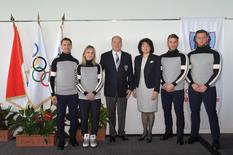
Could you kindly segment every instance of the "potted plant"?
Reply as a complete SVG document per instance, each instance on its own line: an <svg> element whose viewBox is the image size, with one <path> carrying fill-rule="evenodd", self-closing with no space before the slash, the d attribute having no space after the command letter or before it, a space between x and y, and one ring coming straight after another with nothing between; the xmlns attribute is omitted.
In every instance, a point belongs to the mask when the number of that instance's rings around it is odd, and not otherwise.
<svg viewBox="0 0 233 155"><path fill-rule="evenodd" d="M97 133L97 140L102 141L106 140L105 139L106 133L106 129L108 121L108 117L107 108L103 106L103 105L102 103L100 110L99 126L99 129Z"/></svg>
<svg viewBox="0 0 233 155"><path fill-rule="evenodd" d="M49 109L44 110L42 105L39 110L35 110L33 107L29 106L24 110L19 110L19 111L16 118L10 128L15 130L18 129L21 131L16 135L16 145L17 147L38 146L53 146L55 145L55 141L56 121L56 111L51 111L53 110Z"/></svg>
<svg viewBox="0 0 233 155"><path fill-rule="evenodd" d="M12 122L13 119L17 113L12 111L11 112L11 107L9 107L5 109L2 108L2 106L0 106L0 141L2 142L9 141L13 136L14 130L10 130L9 127L9 126Z"/></svg>
<svg viewBox="0 0 233 155"><path fill-rule="evenodd" d="M106 133L106 129L108 120L108 116L106 107L103 106L103 104L101 104L100 112L99 121L99 128L97 133L97 137L96 137L98 141L104 141L105 139ZM78 128L76 136L76 138L79 142L82 141L83 138L81 133L81 129L79 128ZM91 120L90 118L92 117L89 117L88 124L89 132L90 132L92 127L91 126ZM79 121L79 125L80 123L80 119L78 119Z"/></svg>

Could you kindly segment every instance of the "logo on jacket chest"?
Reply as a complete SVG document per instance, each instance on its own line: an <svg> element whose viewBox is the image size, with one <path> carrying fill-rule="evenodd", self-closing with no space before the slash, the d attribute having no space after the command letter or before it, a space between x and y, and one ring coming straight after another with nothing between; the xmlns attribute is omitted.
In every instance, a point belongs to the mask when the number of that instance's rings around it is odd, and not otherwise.
<svg viewBox="0 0 233 155"><path fill-rule="evenodd" d="M128 69L128 65L124 65L124 70L127 71Z"/></svg>

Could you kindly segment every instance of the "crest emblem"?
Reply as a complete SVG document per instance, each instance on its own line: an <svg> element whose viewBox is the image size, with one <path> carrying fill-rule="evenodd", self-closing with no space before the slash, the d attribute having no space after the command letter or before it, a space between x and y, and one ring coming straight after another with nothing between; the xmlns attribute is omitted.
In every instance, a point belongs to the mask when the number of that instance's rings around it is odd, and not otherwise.
<svg viewBox="0 0 233 155"><path fill-rule="evenodd" d="M129 70L128 69L128 65L125 65L124 68L125 71Z"/></svg>

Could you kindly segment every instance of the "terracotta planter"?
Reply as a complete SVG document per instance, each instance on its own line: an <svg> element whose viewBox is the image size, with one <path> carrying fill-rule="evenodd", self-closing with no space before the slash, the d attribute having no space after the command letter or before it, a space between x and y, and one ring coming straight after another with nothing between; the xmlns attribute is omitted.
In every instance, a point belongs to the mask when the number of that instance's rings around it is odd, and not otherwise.
<svg viewBox="0 0 233 155"><path fill-rule="evenodd" d="M43 147L50 147L55 146L55 144L56 138L54 134L52 134L48 136L48 142L46 143L43 136L39 135L30 135L32 136L26 135L16 135L16 147L36 147L34 146Z"/></svg>
<svg viewBox="0 0 233 155"><path fill-rule="evenodd" d="M97 135L97 140L100 141L105 141L106 133L106 128L102 128L98 130Z"/></svg>
<svg viewBox="0 0 233 155"><path fill-rule="evenodd" d="M10 140L11 138L12 140L13 134L8 130L0 130L0 142L6 142Z"/></svg>
<svg viewBox="0 0 233 155"><path fill-rule="evenodd" d="M97 135L97 141L105 141L106 131L106 129L104 128L102 128L98 130ZM80 129L78 129L76 134L76 138L78 142L82 142L83 138L82 134Z"/></svg>

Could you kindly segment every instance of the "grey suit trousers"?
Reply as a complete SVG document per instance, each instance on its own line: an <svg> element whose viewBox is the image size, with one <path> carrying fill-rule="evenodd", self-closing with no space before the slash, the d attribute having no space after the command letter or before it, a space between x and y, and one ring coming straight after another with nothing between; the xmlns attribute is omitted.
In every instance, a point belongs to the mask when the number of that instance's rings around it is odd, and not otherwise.
<svg viewBox="0 0 233 155"><path fill-rule="evenodd" d="M106 97L106 103L108 112L109 122L109 132L110 136L116 136L117 134L115 127L116 127L116 110L117 108L118 120L118 135L121 136L125 135L125 122L126 116L127 102L127 98L125 97Z"/></svg>

